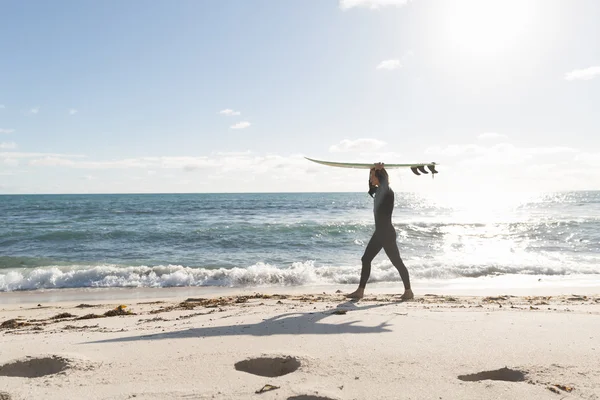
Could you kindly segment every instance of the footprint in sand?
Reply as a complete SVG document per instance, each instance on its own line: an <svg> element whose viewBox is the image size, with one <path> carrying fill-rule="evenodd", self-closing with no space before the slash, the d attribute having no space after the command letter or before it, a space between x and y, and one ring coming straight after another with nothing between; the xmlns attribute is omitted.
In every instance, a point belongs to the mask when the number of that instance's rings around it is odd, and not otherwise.
<svg viewBox="0 0 600 400"><path fill-rule="evenodd" d="M473 374L465 375L459 375L458 379L462 381L475 382L473 381L492 380L514 382L520 382L525 381L526 377L526 373L522 371L510 369L506 367L497 370L485 371Z"/></svg>
<svg viewBox="0 0 600 400"><path fill-rule="evenodd" d="M24 359L17 360L0 366L0 376L13 377L36 378L59 373L70 368L70 360L57 356L48 356L50 357L36 358L28 357ZM0 393L0 400L4 400L6 398L10 399L9 394Z"/></svg>
<svg viewBox="0 0 600 400"><path fill-rule="evenodd" d="M250 359L238 362L234 365L236 370L266 377L277 377L285 375L295 371L302 365L297 358L289 356L283 357L265 357Z"/></svg>

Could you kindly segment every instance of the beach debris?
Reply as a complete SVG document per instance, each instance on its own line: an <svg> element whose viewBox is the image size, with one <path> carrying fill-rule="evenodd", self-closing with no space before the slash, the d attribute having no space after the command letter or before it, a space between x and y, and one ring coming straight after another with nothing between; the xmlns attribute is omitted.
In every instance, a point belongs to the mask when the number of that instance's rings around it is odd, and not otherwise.
<svg viewBox="0 0 600 400"><path fill-rule="evenodd" d="M342 291L338 289L338 291L337 289L335 293L337 294L344 293Z"/></svg>
<svg viewBox="0 0 600 400"><path fill-rule="evenodd" d="M335 309L337 310L334 310L331 314L341 315L345 315L347 312L347 310Z"/></svg>
<svg viewBox="0 0 600 400"><path fill-rule="evenodd" d="M259 394L274 390L278 389L281 387L269 384L265 384L262 388L254 392L257 394Z"/></svg>
<svg viewBox="0 0 600 400"><path fill-rule="evenodd" d="M12 398L10 394L6 392L0 392L0 400L12 400Z"/></svg>
<svg viewBox="0 0 600 400"><path fill-rule="evenodd" d="M76 306L74 307L76 308L92 308L95 306L88 304L80 304Z"/></svg>
<svg viewBox="0 0 600 400"><path fill-rule="evenodd" d="M509 299L510 296L506 295L502 295L500 296L490 296L486 297L481 301L488 302L494 302L510 300Z"/></svg>
<svg viewBox="0 0 600 400"><path fill-rule="evenodd" d="M561 394L561 392L556 388L552 386L547 386L547 389L552 392L557 394Z"/></svg>
<svg viewBox="0 0 600 400"><path fill-rule="evenodd" d="M141 319L136 323L138 324L150 322L163 322L170 321L166 319L161 317L153 317L155 318L147 319ZM177 319L179 319L178 317Z"/></svg>
<svg viewBox="0 0 600 400"><path fill-rule="evenodd" d="M569 393L573 391L574 389L574 387L559 384L555 384L551 386L550 385L549 390L551 390L550 387L559 389L561 390ZM561 393L557 391L556 391L555 393Z"/></svg>
<svg viewBox="0 0 600 400"><path fill-rule="evenodd" d="M202 298L189 298L179 304L167 306L163 306L158 309L149 311L150 314L155 314L164 312L168 312L176 310L192 310L196 308L196 307L215 308L221 307L233 304L239 297L220 297L212 299Z"/></svg>
<svg viewBox="0 0 600 400"><path fill-rule="evenodd" d="M587 301L588 299L588 297L587 296L583 296L574 294L574 295L570 296L572 297L567 298L567 300L572 301Z"/></svg>
<svg viewBox="0 0 600 400"><path fill-rule="evenodd" d="M213 309L207 312L202 312L185 315L181 316L176 318L176 320L182 320L198 316L208 315L213 313L217 310Z"/></svg>
<svg viewBox="0 0 600 400"><path fill-rule="evenodd" d="M97 324L95 325L87 325L79 326L71 325L67 325L62 328L64 330L81 330L88 329L99 328L99 325Z"/></svg>

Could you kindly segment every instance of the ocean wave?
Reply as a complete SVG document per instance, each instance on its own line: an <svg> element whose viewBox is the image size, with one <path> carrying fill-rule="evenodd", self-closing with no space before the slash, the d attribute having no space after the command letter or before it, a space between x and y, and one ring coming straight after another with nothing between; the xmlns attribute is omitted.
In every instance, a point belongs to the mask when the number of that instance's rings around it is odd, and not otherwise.
<svg viewBox="0 0 600 400"><path fill-rule="evenodd" d="M24 269L4 270L0 275L0 292L24 290L73 288L177 287L196 286L252 287L257 286L298 286L316 284L358 284L360 276L360 266L316 266L313 261L295 262L289 267L282 268L261 262L245 268L194 268L178 265L136 266L103 265L87 266L50 266ZM536 264L515 266L498 264L479 265L457 264L451 265L435 260L417 262L413 260L407 262L412 279L440 279L463 277L475 278L479 277L512 274L531 275L544 275L599 274L600 270L593 264L589 263L573 265L567 265L556 262L544 265ZM400 282L400 276L388 260L373 263L369 282Z"/></svg>

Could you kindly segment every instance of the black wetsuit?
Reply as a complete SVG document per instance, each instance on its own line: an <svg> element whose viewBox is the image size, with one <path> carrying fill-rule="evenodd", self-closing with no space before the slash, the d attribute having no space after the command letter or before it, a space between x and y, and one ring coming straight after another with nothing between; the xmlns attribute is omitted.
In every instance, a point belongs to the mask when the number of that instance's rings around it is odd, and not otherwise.
<svg viewBox="0 0 600 400"><path fill-rule="evenodd" d="M396 241L396 231L392 224L392 214L394 206L394 191L386 184L380 186L376 191L374 205L375 231L366 248L361 260L362 264L361 277L359 287L364 289L371 273L371 262L380 251L382 247L392 263L399 272L406 290L410 289L409 273L400 256Z"/></svg>

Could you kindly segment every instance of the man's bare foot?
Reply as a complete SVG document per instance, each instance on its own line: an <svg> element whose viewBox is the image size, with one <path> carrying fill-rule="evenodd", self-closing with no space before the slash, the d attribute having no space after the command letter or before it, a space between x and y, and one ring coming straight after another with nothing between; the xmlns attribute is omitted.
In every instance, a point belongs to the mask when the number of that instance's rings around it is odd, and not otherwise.
<svg viewBox="0 0 600 400"><path fill-rule="evenodd" d="M414 295L411 289L407 289L401 297L402 300L409 300L414 298Z"/></svg>
<svg viewBox="0 0 600 400"><path fill-rule="evenodd" d="M345 295L346 298L356 299L360 299L363 298L364 294L364 289L358 288L355 292Z"/></svg>

